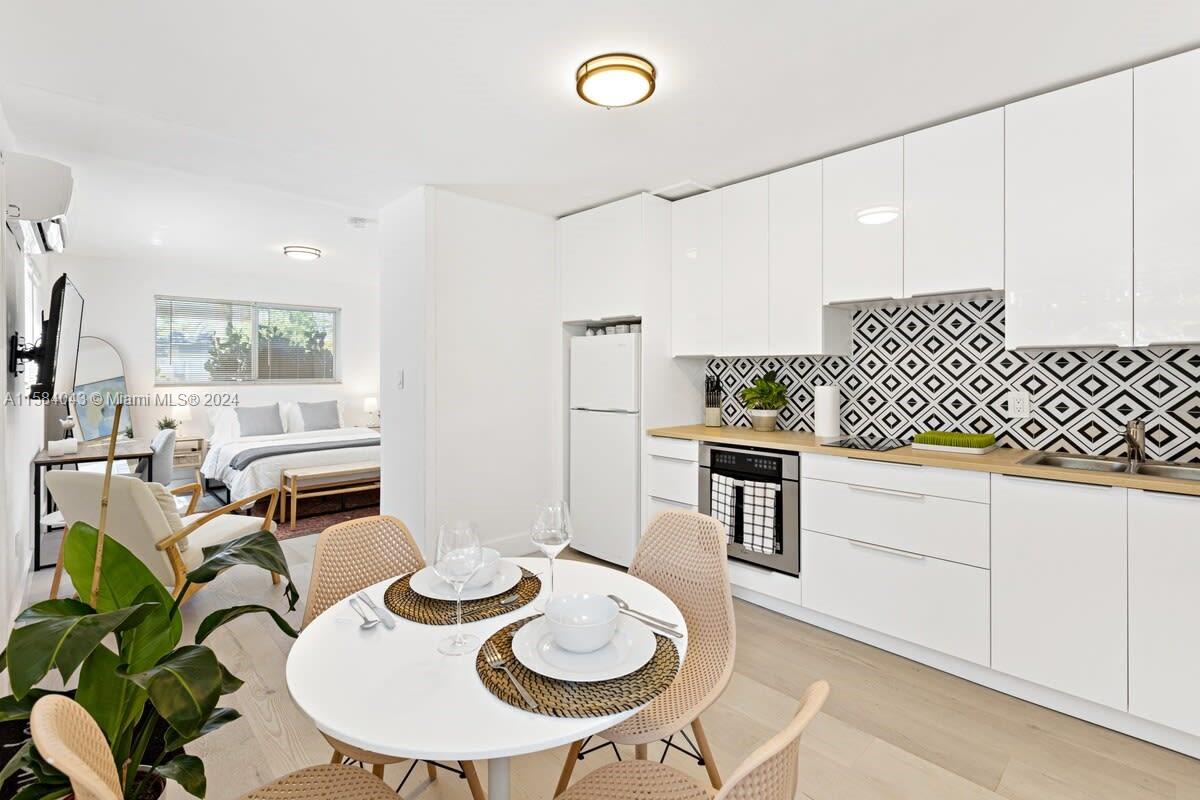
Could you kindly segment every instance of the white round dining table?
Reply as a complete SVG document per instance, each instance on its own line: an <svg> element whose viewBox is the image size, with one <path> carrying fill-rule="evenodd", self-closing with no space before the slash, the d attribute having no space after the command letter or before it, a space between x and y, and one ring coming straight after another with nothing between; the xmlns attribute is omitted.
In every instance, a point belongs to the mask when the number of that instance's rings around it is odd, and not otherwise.
<svg viewBox="0 0 1200 800"><path fill-rule="evenodd" d="M286 679L291 697L320 730L337 739L366 750L387 755L434 761L486 761L489 800L510 800L510 757L551 749L598 733L634 714L638 709L601 717L557 718L510 706L486 690L475 670L476 653L450 657L437 652L437 642L453 632L453 626L429 626L397 618L394 630L380 624L365 630L345 599L313 620L294 643L287 660ZM635 609L678 624L685 637L674 640L682 661L686 651L686 625L676 605L654 586L615 569L576 561L555 561L556 592L588 592L618 595ZM548 596L548 579L544 573L541 595L532 603L498 617L463 625L483 640L511 622L533 615ZM365 590L376 605L383 606L383 593L394 579L388 579ZM520 558L512 560L535 573L547 567L543 558Z"/></svg>

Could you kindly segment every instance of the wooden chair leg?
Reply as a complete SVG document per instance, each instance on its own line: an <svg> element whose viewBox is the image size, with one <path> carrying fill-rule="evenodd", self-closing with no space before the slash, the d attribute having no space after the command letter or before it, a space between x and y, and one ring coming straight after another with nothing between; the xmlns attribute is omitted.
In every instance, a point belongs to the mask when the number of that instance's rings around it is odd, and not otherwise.
<svg viewBox="0 0 1200 800"><path fill-rule="evenodd" d="M280 577L278 573L272 572L271 574L272 584L277 586L280 582Z"/></svg>
<svg viewBox="0 0 1200 800"><path fill-rule="evenodd" d="M373 764L372 767L372 771L374 775L381 779L384 777L384 773L385 765L381 764Z"/></svg>
<svg viewBox="0 0 1200 800"><path fill-rule="evenodd" d="M635 747L635 759L640 760L647 760L648 756L648 744L637 744Z"/></svg>
<svg viewBox="0 0 1200 800"><path fill-rule="evenodd" d="M436 766L432 763L426 762L427 775L430 781L431 782L436 781L438 776L438 770Z"/></svg>
<svg viewBox="0 0 1200 800"><path fill-rule="evenodd" d="M51 584L49 598L52 599L57 599L64 567L64 556L67 533L67 529L64 529Z"/></svg>
<svg viewBox="0 0 1200 800"><path fill-rule="evenodd" d="M583 740L578 740L571 744L560 774L559 780L554 792L554 798L563 793L569 786L573 771L583 744Z"/></svg>
<svg viewBox="0 0 1200 800"><path fill-rule="evenodd" d="M480 781L473 761L462 761L459 765L464 771L473 800L486 800L486 795Z"/></svg>
<svg viewBox="0 0 1200 800"><path fill-rule="evenodd" d="M707 773L713 788L717 790L721 789L722 783L718 768L706 735L698 717L691 725L700 753L704 759Z"/></svg>
<svg viewBox="0 0 1200 800"><path fill-rule="evenodd" d="M333 750L330 762L332 764L341 764L343 760L343 756L337 749Z"/></svg>

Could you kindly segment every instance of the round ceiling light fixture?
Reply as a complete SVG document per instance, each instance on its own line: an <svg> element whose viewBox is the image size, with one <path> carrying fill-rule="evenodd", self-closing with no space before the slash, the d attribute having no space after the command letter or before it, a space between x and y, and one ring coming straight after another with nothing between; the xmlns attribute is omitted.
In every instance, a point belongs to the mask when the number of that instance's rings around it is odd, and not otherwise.
<svg viewBox="0 0 1200 800"><path fill-rule="evenodd" d="M900 211L897 207L891 206L879 206L863 209L857 212L857 219L861 224L870 225L877 225L889 223L897 219L900 215Z"/></svg>
<svg viewBox="0 0 1200 800"><path fill-rule="evenodd" d="M647 60L635 55L623 53L612 53L591 58L577 69L576 82L577 92L581 99L591 104L608 108L627 107L643 102L653 94L656 84L656 68Z"/></svg>
<svg viewBox="0 0 1200 800"><path fill-rule="evenodd" d="M322 251L316 247L291 245L283 247L283 253L287 256L294 259L302 261L313 261L318 259L322 256Z"/></svg>

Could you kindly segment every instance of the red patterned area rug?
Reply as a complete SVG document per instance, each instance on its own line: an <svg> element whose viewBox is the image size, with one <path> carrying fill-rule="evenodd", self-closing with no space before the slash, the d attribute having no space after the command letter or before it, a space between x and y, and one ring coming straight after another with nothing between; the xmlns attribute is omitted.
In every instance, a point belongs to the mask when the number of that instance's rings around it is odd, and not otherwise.
<svg viewBox="0 0 1200 800"><path fill-rule="evenodd" d="M278 524L276 532L277 539L284 540L321 532L332 525L352 519L379 514L379 491L374 491L305 499L300 499L298 506L298 516L293 530L289 524ZM262 503L255 507L255 514L262 515L266 513L266 504Z"/></svg>

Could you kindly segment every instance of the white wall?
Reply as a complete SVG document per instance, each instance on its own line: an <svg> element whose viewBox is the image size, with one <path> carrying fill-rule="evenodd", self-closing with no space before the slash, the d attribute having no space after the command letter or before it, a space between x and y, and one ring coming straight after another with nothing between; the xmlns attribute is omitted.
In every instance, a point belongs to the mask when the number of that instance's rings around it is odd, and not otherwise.
<svg viewBox="0 0 1200 800"><path fill-rule="evenodd" d="M233 265L191 263L187 255L163 249L136 260L79 256L67 252L51 255L52 278L65 271L84 297L83 334L104 338L113 344L124 360L128 390L132 394L195 392L236 392L240 404L249 405L286 400L342 399L348 424L364 424L363 397L378 395L379 311L374 287L311 277L284 280L264 269L240 269ZM338 307L342 310L340 328L341 383L337 384L271 384L194 387L154 386L154 334L155 294ZM165 414L164 408L133 408L133 419L137 436L150 437L155 432L157 419ZM182 431L208 434L206 415L193 411L193 418Z"/></svg>
<svg viewBox="0 0 1200 800"><path fill-rule="evenodd" d="M558 356L553 220L549 217L426 187L386 207L381 218L382 303L386 314L404 318L385 322L382 356L384 435L384 511L404 518L428 552L435 540L437 524L464 518L476 522L482 539L511 552L528 552L527 532L535 503L550 498L558 482L558 461L552 451L556 409L553 404L554 359ZM399 414L408 415L399 436L389 421ZM399 371L405 372L405 389L398 389Z"/></svg>

